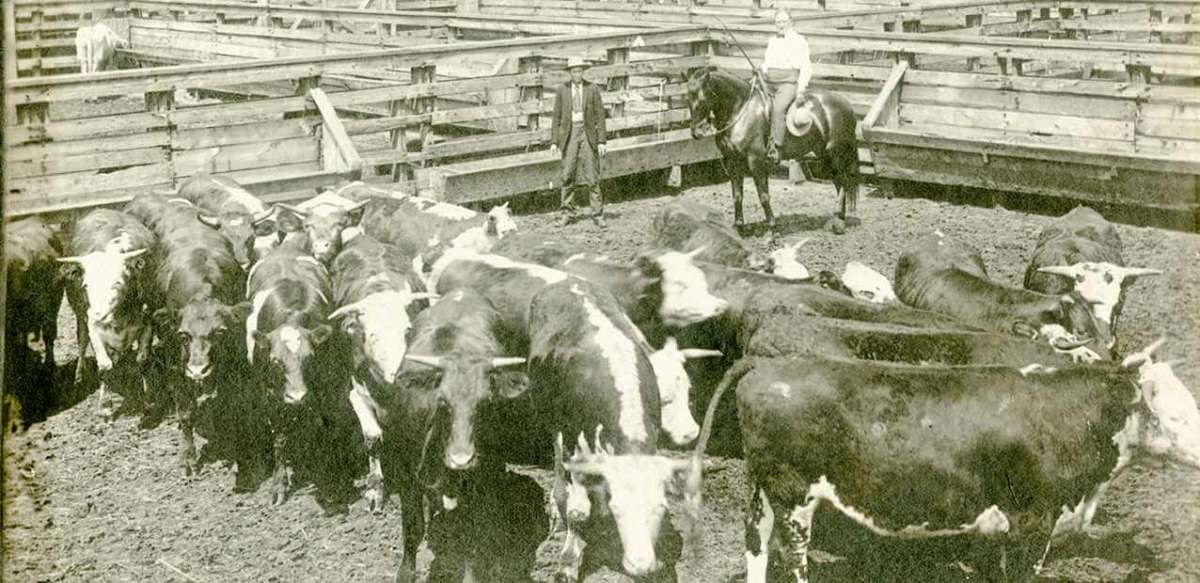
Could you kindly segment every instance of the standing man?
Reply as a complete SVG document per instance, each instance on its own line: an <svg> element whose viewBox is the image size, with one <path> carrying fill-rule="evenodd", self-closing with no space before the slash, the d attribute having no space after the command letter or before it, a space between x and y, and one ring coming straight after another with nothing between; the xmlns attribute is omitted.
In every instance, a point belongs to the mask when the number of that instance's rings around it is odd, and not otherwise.
<svg viewBox="0 0 1200 583"><path fill-rule="evenodd" d="M603 202L599 186L601 157L606 153L606 115L599 87L583 79L583 74L588 65L582 57L570 57L566 66L572 77L570 81L558 87L552 121L552 152L561 152L562 158L560 219L559 226L565 226L570 223L574 209L574 191L578 188L586 189L589 195L592 218L598 227L604 228Z"/></svg>
<svg viewBox="0 0 1200 583"><path fill-rule="evenodd" d="M788 108L798 95L803 95L811 78L812 70L808 45L804 37L794 30L791 17L786 10L778 9L773 17L778 32L768 43L762 64L762 70L774 96L771 117L771 128L767 146L767 157L773 163L778 163L786 135L785 119Z"/></svg>

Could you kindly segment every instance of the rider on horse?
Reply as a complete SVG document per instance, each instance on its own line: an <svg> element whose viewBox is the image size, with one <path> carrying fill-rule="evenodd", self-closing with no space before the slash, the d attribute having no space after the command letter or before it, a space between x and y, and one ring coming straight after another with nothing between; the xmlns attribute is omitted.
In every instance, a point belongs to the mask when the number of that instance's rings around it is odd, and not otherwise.
<svg viewBox="0 0 1200 583"><path fill-rule="evenodd" d="M808 45L804 37L794 30L791 17L786 10L778 9L773 17L778 32L768 43L761 67L774 96L772 106L770 135L767 146L767 157L773 163L778 163L786 135L786 117L788 108L797 97L803 98L812 74L812 68Z"/></svg>

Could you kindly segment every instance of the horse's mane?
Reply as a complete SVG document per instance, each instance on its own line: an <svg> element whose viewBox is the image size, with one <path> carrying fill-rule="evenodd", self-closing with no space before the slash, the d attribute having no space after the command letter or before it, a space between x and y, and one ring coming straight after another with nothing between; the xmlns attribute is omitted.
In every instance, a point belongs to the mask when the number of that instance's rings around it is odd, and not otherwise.
<svg viewBox="0 0 1200 583"><path fill-rule="evenodd" d="M750 89L750 85L746 80L730 71L723 69L714 69L709 72L710 79L715 78L721 82L733 85L739 92L748 93Z"/></svg>

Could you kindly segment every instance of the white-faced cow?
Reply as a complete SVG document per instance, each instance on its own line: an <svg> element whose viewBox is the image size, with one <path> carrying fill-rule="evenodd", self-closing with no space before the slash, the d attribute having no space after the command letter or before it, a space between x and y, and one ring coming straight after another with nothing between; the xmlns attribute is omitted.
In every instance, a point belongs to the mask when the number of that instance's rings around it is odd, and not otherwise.
<svg viewBox="0 0 1200 583"><path fill-rule="evenodd" d="M222 233L230 241L236 259L243 268L248 269L255 260L263 256L279 243L279 236L273 216L273 210L231 178L201 172L190 177L181 185L176 196L191 202L200 210L199 220Z"/></svg>
<svg viewBox="0 0 1200 583"><path fill-rule="evenodd" d="M684 199L677 199L667 204L653 217L651 247L687 252L700 251L694 258L733 267L761 270L768 268L768 261L733 230L725 221L724 215L718 210L696 202Z"/></svg>
<svg viewBox="0 0 1200 583"><path fill-rule="evenodd" d="M361 426L369 459L369 475L366 495L372 510L381 510L383 501L383 479L378 452L381 433L378 417L379 408L372 397L369 387L375 384L389 386L395 382L407 351L407 338L411 328L411 318L425 306L423 299L429 298L419 277L410 270L411 259L394 246L384 244L365 234L358 234L346 242L331 266L333 301L338 307L328 316L332 320L340 320L342 329L350 339L353 358L352 367L350 401Z"/></svg>
<svg viewBox="0 0 1200 583"><path fill-rule="evenodd" d="M122 212L105 209L98 209L86 214L74 227L70 247L71 256L57 259L66 265L68 300L75 313L80 357L76 369L76 382L82 381L84 355L88 346L94 351L100 378L99 398L100 414L107 418L113 414L107 390L116 365L142 365L148 356L152 334L145 312L146 294L150 286L147 266L153 263L144 255L155 245L155 237L137 218Z"/></svg>
<svg viewBox="0 0 1200 583"><path fill-rule="evenodd" d="M100 22L95 24L82 26L77 29L75 42L76 56L80 68L80 72L85 74L100 72L110 68L116 54L116 49L129 46L127 40L116 33L106 23Z"/></svg>
<svg viewBox="0 0 1200 583"><path fill-rule="evenodd" d="M724 356L719 350L696 348L679 348L677 340L673 337L668 337L662 348L651 353L649 357L656 377L662 404L661 409L661 427L673 444L681 446L689 444L697 437L700 428L692 415L690 405L691 382L684 367L687 360L696 358ZM646 342L639 331L638 336L641 341Z"/></svg>
<svg viewBox="0 0 1200 583"><path fill-rule="evenodd" d="M500 315L486 298L467 288L451 292L416 317L408 357L395 384L373 393L376 405L386 412L385 432L389 451L397 461L402 478L404 552L397 581L412 581L417 551L425 532L425 501L428 492L441 500L443 511L454 511L460 503L458 484L473 479L472 472L502 470L504 459L480 454L477 441L487 429L478 426L485 411L522 394L528 387L523 370L503 371L504 367L523 365L526 358L502 356L503 350L495 335Z"/></svg>
<svg viewBox="0 0 1200 583"><path fill-rule="evenodd" d="M746 363L752 369L737 386L737 401L751 490L746 526L747 581L765 581L771 561L798 581L807 581L809 544L817 532L824 550L859 559L875 559L880 572L862 573L864 580L910 576L937 559L966 562L988 579L1028 580L1061 534L1086 529L1108 484L1139 456L1147 453L1200 468L1200 417L1193 400L1188 411L1169 410L1161 396L1182 397L1187 389L1168 383L1149 383L1112 366L1026 367L944 367L812 358L758 359ZM838 546L853 535L867 538L870 546L863 557L860 546ZM842 519L813 521L818 508L830 511L816 516ZM1186 417L1186 423L1163 424L1170 417Z"/></svg>
<svg viewBox="0 0 1200 583"><path fill-rule="evenodd" d="M555 440L556 452L554 498L560 517L566 520L568 531L560 566L567 580L578 580L600 561L582 556L578 541L588 538L612 516L622 547L620 569L636 577L657 576L674 581L674 563L659 537L670 493L680 490L691 463L659 456L656 452L661 400L648 346L610 293L585 281L573 277L544 287L531 301L529 320L530 347L528 373L537 420ZM585 551L594 554L595 538Z"/></svg>
<svg viewBox="0 0 1200 583"><path fill-rule="evenodd" d="M250 305L243 301L245 277L226 238L199 221L195 208L138 198L130 206L131 211L145 214L158 213L152 221L161 235L159 242L159 258L155 320L160 345L156 349L164 366L168 384L173 393L182 437L179 464L188 476L197 471L194 441L196 407L203 395L211 396L237 382L245 368L242 338L242 324Z"/></svg>
<svg viewBox="0 0 1200 583"><path fill-rule="evenodd" d="M829 271L821 271L818 276L818 283L827 288L839 291L856 298L869 302L883 304L899 301L891 284L887 277L861 262L853 261L847 264L841 277Z"/></svg>
<svg viewBox="0 0 1200 583"><path fill-rule="evenodd" d="M767 272L786 279L799 281L811 279L811 275L805 266L799 261L798 250L807 243L810 239L803 239L793 244L777 249L771 252L768 257Z"/></svg>
<svg viewBox="0 0 1200 583"><path fill-rule="evenodd" d="M251 272L247 286L247 294L251 302L251 311L246 320L247 355L256 372L257 384L272 400L267 417L273 439L275 472L272 480L273 502L278 505L286 500L291 487L292 469L287 447L289 434L297 429L303 403L324 399L331 393L343 394L346 358L337 342L329 341L335 330L327 323L331 310L329 276L324 265L309 253L303 236L293 236L256 263ZM309 395L321 391L327 395Z"/></svg>
<svg viewBox="0 0 1200 583"><path fill-rule="evenodd" d="M923 238L900 257L894 278L897 296L908 305L949 315L974 326L1001 332L1009 331L1033 337L1043 336L1058 348L1071 351L1080 360L1089 362L1110 357L1109 349L1111 334L1108 324L1097 318L1085 299L1076 292L1062 295L1050 295L1004 285L990 280L979 252L965 243L937 232ZM1071 346L1078 340L1090 339L1097 341L1088 348Z"/></svg>
<svg viewBox="0 0 1200 583"><path fill-rule="evenodd" d="M1121 241L1116 229L1097 212L1087 207L1079 206L1044 228L1039 237L1024 278L1024 288L1047 294L1060 295L1075 291L1090 304L1097 318L1108 325L1113 332L1109 348L1116 350L1115 328L1120 315L1126 289L1134 283L1139 276L1160 275L1162 270L1125 266Z"/></svg>
<svg viewBox="0 0 1200 583"><path fill-rule="evenodd" d="M65 291L56 260L62 255L62 245L56 228L36 216L5 224L4 243L6 278L5 321L5 387L21 407L22 418L26 423L45 414L53 398L50 381L55 365L54 345L57 337L57 316Z"/></svg>
<svg viewBox="0 0 1200 583"><path fill-rule="evenodd" d="M281 232L287 233L289 237L296 237L303 233L304 238L299 239L305 246L305 250L325 265L329 265L340 250L344 240L344 232L359 225L368 201L355 202L327 191L296 205L279 204L278 225Z"/></svg>

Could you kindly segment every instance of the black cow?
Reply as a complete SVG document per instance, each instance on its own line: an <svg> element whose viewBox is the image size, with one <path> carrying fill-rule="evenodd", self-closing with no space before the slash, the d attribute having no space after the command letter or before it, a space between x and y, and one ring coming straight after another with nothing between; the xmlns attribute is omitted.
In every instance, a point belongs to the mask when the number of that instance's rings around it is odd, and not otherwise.
<svg viewBox="0 0 1200 583"><path fill-rule="evenodd" d="M331 311L329 275L324 265L307 251L307 243L302 236L292 238L270 252L252 268L247 286L247 296L251 298L251 311L246 320L247 357L255 369L257 386L271 401L267 418L273 439L274 475L272 480L273 502L278 505L285 501L291 488L292 470L288 447L289 435L299 428L304 404L329 401L333 395L345 395L342 389L346 384L348 356L339 342L329 342L335 331L327 322Z"/></svg>
<svg viewBox="0 0 1200 583"><path fill-rule="evenodd" d="M366 396L384 420L383 432L387 435L389 460L396 460L403 500L404 554L397 580L411 581L415 575L416 552L425 532L425 502L427 490L441 497L443 510L452 511L458 507L458 483L466 480L465 470L503 471L503 458L477 455L476 439L478 418L486 414L487 405L519 396L528 386L523 372L503 373L498 368L526 363L523 357L505 357L495 334L501 316L486 298L467 288L450 292L416 318L406 360L394 385L385 387L371 385Z"/></svg>
<svg viewBox="0 0 1200 583"><path fill-rule="evenodd" d="M84 355L89 345L94 352L100 379L99 394L99 413L106 418L111 417L113 410L107 390L118 366L142 366L148 357L152 334L144 307L147 303L147 294L153 287L149 280L153 267L152 257L143 257L155 244L155 236L134 216L116 210L98 209L88 213L74 227L69 250L71 256L58 258L59 262L66 263L67 298L75 314L80 357L76 369L76 383L83 380Z"/></svg>
<svg viewBox="0 0 1200 583"><path fill-rule="evenodd" d="M55 363L54 345L57 338L57 318L64 294L64 286L56 261L63 251L57 228L35 216L5 225L4 242L6 268L5 341L5 385L20 407L25 423L44 417L53 399L51 384Z"/></svg>
<svg viewBox="0 0 1200 583"><path fill-rule="evenodd" d="M378 418L379 409L367 388L375 384L388 386L395 382L407 351L407 338L411 328L411 318L426 305L422 299L429 297L420 278L410 269L411 259L397 248L380 242L366 234L359 234L345 243L332 265L333 303L339 307L330 314L330 319L340 319L342 329L350 339L353 359L352 368L350 400L361 427L369 458L369 476L366 496L373 511L380 509L383 503L383 479L378 452L381 431Z"/></svg>
<svg viewBox="0 0 1200 583"><path fill-rule="evenodd" d="M199 221L195 208L152 200L136 199L131 205L131 212L143 213L160 233L157 290L155 321L160 345L155 348L174 397L182 438L178 462L187 476L197 471L194 441L196 408L202 395L213 395L239 380L245 367L242 337L242 324L250 305L244 301L245 277L228 239Z"/></svg>
<svg viewBox="0 0 1200 583"><path fill-rule="evenodd" d="M1075 291L1090 304L1097 318L1112 330L1109 348L1116 351L1115 327L1123 305L1125 290L1141 276L1162 274L1162 270L1125 266L1121 241L1116 229L1097 212L1087 207L1079 206L1046 227L1041 232L1024 276L1024 288L1045 294L1060 295Z"/></svg>
<svg viewBox="0 0 1200 583"><path fill-rule="evenodd" d="M669 249L685 252L699 251L695 259L735 267L759 270L768 268L768 260L755 250L728 225L722 212L702 204L684 199L677 199L662 207L652 220L652 232L651 247Z"/></svg>
<svg viewBox="0 0 1200 583"><path fill-rule="evenodd" d="M589 544L588 556L581 555L579 539L592 536L591 528L603 526L611 514L621 543L621 569L636 577L654 576L675 580L674 564L663 545L670 540L659 540L659 531L666 513L669 491L679 491L691 463L656 455L661 401L648 345L612 295L595 285L574 277L547 285L532 298L528 319L530 343L528 374L536 422L554 436L556 451L554 497L560 518L566 521L568 532L561 563L566 580L577 580L597 565L596 552ZM566 448L574 445L574 453L565 464Z"/></svg>
<svg viewBox="0 0 1200 583"><path fill-rule="evenodd" d="M912 366L854 360L793 358L752 360L736 392L751 491L746 527L748 581L765 581L771 556L797 580L807 580L807 553L814 534L821 548L846 556L855 554L841 545L857 537L870 539L869 555L881 559L883 571L865 576L868 580L901 576L935 558L969 561L988 578L1028 579L1058 536L1087 527L1108 484L1140 454L1148 452L1200 468L1200 416L1189 393L1190 411L1166 407L1162 393L1188 393L1181 385L1138 386L1133 374L1108 366L1050 368ZM814 514L819 508L841 517L814 527ZM906 555L917 564L897 565L892 561ZM1163 424L1183 414L1187 423ZM779 541L783 552L772 554L772 541ZM1185 436L1170 430L1187 429Z"/></svg>
<svg viewBox="0 0 1200 583"><path fill-rule="evenodd" d="M184 181L175 195L196 205L201 212L199 219L205 224L218 230L230 241L235 257L243 268L248 268L254 260L264 255L279 242L275 223L272 219L273 210L231 178L211 175L201 171Z"/></svg>
<svg viewBox="0 0 1200 583"><path fill-rule="evenodd" d="M990 280L979 252L966 244L937 232L922 239L900 257L894 278L897 297L908 305L949 315L974 326L1001 332L1012 332L1033 337L1046 336L1056 348L1072 351L1079 360L1090 361L1109 358L1110 326L1096 318L1086 300L1076 292L1064 295L1054 296L1004 285ZM1097 340L1094 351L1080 345L1086 341Z"/></svg>

